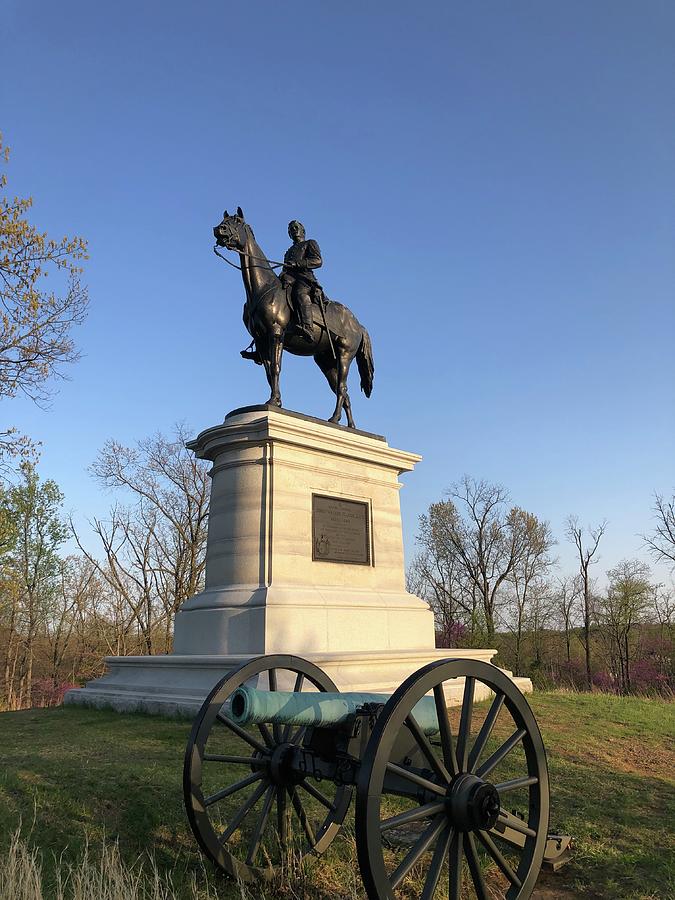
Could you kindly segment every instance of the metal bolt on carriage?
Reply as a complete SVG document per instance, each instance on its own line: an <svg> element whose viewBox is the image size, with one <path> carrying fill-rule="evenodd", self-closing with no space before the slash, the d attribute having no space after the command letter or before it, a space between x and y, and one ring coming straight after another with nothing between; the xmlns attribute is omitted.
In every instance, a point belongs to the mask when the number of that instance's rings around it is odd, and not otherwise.
<svg viewBox="0 0 675 900"><path fill-rule="evenodd" d="M464 898L529 898L544 862L557 869L569 854L569 837L549 834L549 785L545 750L537 723L525 698L505 672L486 662L452 658L430 663L406 679L392 695L340 693L329 677L311 662L292 655L267 655L251 660L221 680L209 694L195 720L187 746L184 767L184 799L190 825L203 852L219 868L244 881L273 878L292 852L295 857L323 853L339 833L355 791L355 830L358 861L369 900ZM457 684L462 692L461 707L448 709L447 698Z"/></svg>

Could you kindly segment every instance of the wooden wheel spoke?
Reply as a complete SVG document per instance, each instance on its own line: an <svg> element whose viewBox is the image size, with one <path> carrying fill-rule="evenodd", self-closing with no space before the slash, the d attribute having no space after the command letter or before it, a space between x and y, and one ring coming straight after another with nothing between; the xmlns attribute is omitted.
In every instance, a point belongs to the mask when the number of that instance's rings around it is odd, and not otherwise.
<svg viewBox="0 0 675 900"><path fill-rule="evenodd" d="M214 762L230 764L253 765L260 765L262 766L267 764L267 760L258 756L253 756L249 757L228 755L208 754L204 754L202 758L204 762Z"/></svg>
<svg viewBox="0 0 675 900"><path fill-rule="evenodd" d="M265 792L268 786L268 782L264 782L242 806L230 822L224 832L218 838L219 842L224 845L241 824L249 812L255 805Z"/></svg>
<svg viewBox="0 0 675 900"><path fill-rule="evenodd" d="M439 837L436 844L420 900L433 900L434 894L439 881L442 867L445 859L448 853L450 843L454 834L453 826L447 825L446 828Z"/></svg>
<svg viewBox="0 0 675 900"><path fill-rule="evenodd" d="M427 737L418 724L411 712L406 718L405 724L411 732L424 756L436 775L448 785L452 778L445 766L439 759L434 752Z"/></svg>
<svg viewBox="0 0 675 900"><path fill-rule="evenodd" d="M218 713L216 719L252 747L264 755L268 753L267 747L222 713Z"/></svg>
<svg viewBox="0 0 675 900"><path fill-rule="evenodd" d="M535 776L527 776L496 784L494 786L500 795L503 793L524 787L528 787L539 783L539 779Z"/></svg>
<svg viewBox="0 0 675 900"><path fill-rule="evenodd" d="M298 786L302 788L324 806L332 812L336 811L336 806L322 793L316 788L305 780L299 783Z"/></svg>
<svg viewBox="0 0 675 900"><path fill-rule="evenodd" d="M527 823L516 816L510 813L502 807L499 814L499 820L517 832L530 837L536 837L536 831L530 828Z"/></svg>
<svg viewBox="0 0 675 900"><path fill-rule="evenodd" d="M272 668L268 670L269 691L274 692L278 691L277 682L277 674L276 669ZM272 729L274 745L281 743L281 725L274 723Z"/></svg>
<svg viewBox="0 0 675 900"><path fill-rule="evenodd" d="M248 854L246 860L246 865L253 865L260 846L260 843L268 821L276 789L274 785L270 785L267 790L262 809L249 845Z"/></svg>
<svg viewBox="0 0 675 900"><path fill-rule="evenodd" d="M306 726L300 726L290 740L292 744L299 745L304 738L307 729Z"/></svg>
<svg viewBox="0 0 675 900"><path fill-rule="evenodd" d="M405 876L430 846L447 824L447 818L444 816L438 816L422 834L418 840L410 849L404 858L394 871L390 877L390 883L392 890L396 889Z"/></svg>
<svg viewBox="0 0 675 900"><path fill-rule="evenodd" d="M455 832L450 845L449 858L449 900L460 900L462 881L462 844L461 833Z"/></svg>
<svg viewBox="0 0 675 900"><path fill-rule="evenodd" d="M314 833L303 806L295 788L291 785L288 789L293 807L302 825L303 829L311 847L314 847L316 840Z"/></svg>
<svg viewBox="0 0 675 900"><path fill-rule="evenodd" d="M471 876L477 896L477 900L489 900L489 897L481 869L472 832L466 832L464 836L464 848Z"/></svg>
<svg viewBox="0 0 675 900"><path fill-rule="evenodd" d="M417 821L434 816L444 811L446 807L444 802L432 802L415 808L381 821L380 824L380 831L383 832L411 822Z"/></svg>
<svg viewBox="0 0 675 900"><path fill-rule="evenodd" d="M255 772L249 776L211 795L204 800L204 806L208 807L243 789L264 777L262 772Z"/></svg>
<svg viewBox="0 0 675 900"><path fill-rule="evenodd" d="M476 773L477 776L483 778L491 772L520 742L527 733L525 729L519 729L512 734L508 740L485 761L479 768Z"/></svg>
<svg viewBox="0 0 675 900"><path fill-rule="evenodd" d="M455 747L448 715L446 702L442 683L434 686L433 691L439 727L443 756L446 768L454 777L459 771Z"/></svg>
<svg viewBox="0 0 675 900"><path fill-rule="evenodd" d="M493 729L495 723L505 699L504 693L497 693L493 701L477 737L473 747L469 756L468 765L468 771L472 773L488 741Z"/></svg>
<svg viewBox="0 0 675 900"><path fill-rule="evenodd" d="M457 744L457 756L459 769L462 773L467 770L468 747L471 734L471 726L473 707L475 681L474 676L465 676L465 683Z"/></svg>
<svg viewBox="0 0 675 900"><path fill-rule="evenodd" d="M273 749L279 743L272 736L265 723L258 723L258 728L265 744L269 749Z"/></svg>
<svg viewBox="0 0 675 900"><path fill-rule="evenodd" d="M414 772L390 762L388 762L386 767L388 771L409 781L431 792L444 797L446 794L446 790L444 786L430 781Z"/></svg>
<svg viewBox="0 0 675 900"><path fill-rule="evenodd" d="M294 684L293 691L295 693L301 692L305 677L303 673L297 673L296 679ZM293 727L289 724L284 727L281 739L282 744L289 741L292 728Z"/></svg>
<svg viewBox="0 0 675 900"><path fill-rule="evenodd" d="M477 833L479 839L502 872L515 887L520 888L523 884L487 832L479 830Z"/></svg>

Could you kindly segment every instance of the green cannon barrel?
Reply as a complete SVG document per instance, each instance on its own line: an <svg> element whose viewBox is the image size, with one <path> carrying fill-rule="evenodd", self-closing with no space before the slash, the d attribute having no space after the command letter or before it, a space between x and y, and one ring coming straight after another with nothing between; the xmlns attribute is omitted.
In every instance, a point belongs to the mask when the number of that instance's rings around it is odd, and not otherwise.
<svg viewBox="0 0 675 900"><path fill-rule="evenodd" d="M357 692L345 693L265 691L243 685L232 694L229 716L237 725L262 724L261 723L300 726L321 726L328 727L340 724L366 704L385 704L389 699L389 695ZM434 699L430 697L425 697L414 707L413 714L420 728L428 735L438 733L438 722Z"/></svg>

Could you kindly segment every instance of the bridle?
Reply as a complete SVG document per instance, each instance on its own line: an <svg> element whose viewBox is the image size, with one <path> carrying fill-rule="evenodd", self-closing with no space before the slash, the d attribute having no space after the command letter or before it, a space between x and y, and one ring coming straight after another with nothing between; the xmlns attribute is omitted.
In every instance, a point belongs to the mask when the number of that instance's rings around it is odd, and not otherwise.
<svg viewBox="0 0 675 900"><path fill-rule="evenodd" d="M266 265L259 265L253 264L251 268L269 268L274 269L282 267L286 264L270 260L265 257L259 257L241 250L235 250L226 246L225 248L253 260L266 263ZM237 265L217 250L220 244L216 243L213 248L214 253L222 259L229 265L242 272L242 267ZM228 225L228 230L231 237L233 229ZM218 227L223 228L223 223ZM243 222L245 229L247 226Z"/></svg>

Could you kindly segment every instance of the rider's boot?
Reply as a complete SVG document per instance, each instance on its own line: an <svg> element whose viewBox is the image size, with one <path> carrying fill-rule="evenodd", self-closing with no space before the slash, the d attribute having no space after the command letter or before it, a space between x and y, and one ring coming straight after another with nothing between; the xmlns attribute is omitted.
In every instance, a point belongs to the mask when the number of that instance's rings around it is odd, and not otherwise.
<svg viewBox="0 0 675 900"><path fill-rule="evenodd" d="M258 366L263 364L262 358L253 340L250 345L244 350L240 351L241 357L245 359L254 361Z"/></svg>
<svg viewBox="0 0 675 900"><path fill-rule="evenodd" d="M305 297L298 304L298 309L300 321L299 326L299 333L307 343L314 340L313 326L312 303L309 297Z"/></svg>
<svg viewBox="0 0 675 900"><path fill-rule="evenodd" d="M258 365L262 365L262 359L258 351L256 350L251 351L247 350L241 350L240 354L242 358L253 361Z"/></svg>

